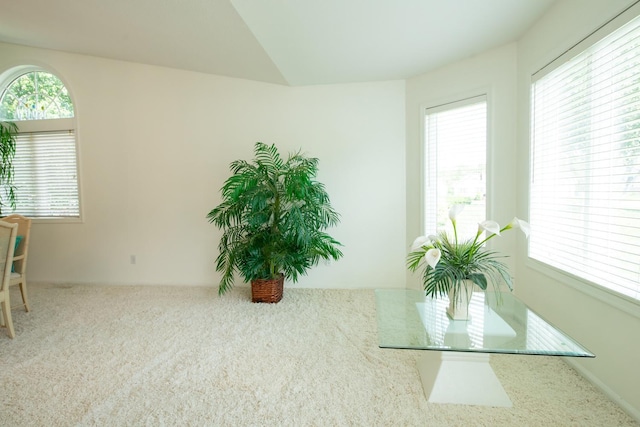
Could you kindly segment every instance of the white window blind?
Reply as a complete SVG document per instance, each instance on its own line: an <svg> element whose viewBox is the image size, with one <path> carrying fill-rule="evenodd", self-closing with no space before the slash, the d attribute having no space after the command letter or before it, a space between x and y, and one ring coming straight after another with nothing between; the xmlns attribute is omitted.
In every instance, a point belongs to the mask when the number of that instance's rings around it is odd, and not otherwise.
<svg viewBox="0 0 640 427"><path fill-rule="evenodd" d="M465 211L458 218L458 230L462 236L475 236L479 222L486 220L486 170L487 128L487 104L485 95L453 103L426 109L425 115L424 176L425 180L424 191L424 226L426 234L431 234L449 225L448 216L449 208L454 204L466 204Z"/></svg>
<svg viewBox="0 0 640 427"><path fill-rule="evenodd" d="M20 134L16 140L16 153L14 159L14 184L17 188L16 212L31 218L80 218L77 176L76 149L75 131L71 130L28 133Z"/></svg>
<svg viewBox="0 0 640 427"><path fill-rule="evenodd" d="M640 299L640 19L636 18L590 46L579 53L570 52L570 59L553 68L553 63L532 86L532 139L530 194L530 220L532 231L529 241L529 254L532 258L583 279L635 299Z"/></svg>

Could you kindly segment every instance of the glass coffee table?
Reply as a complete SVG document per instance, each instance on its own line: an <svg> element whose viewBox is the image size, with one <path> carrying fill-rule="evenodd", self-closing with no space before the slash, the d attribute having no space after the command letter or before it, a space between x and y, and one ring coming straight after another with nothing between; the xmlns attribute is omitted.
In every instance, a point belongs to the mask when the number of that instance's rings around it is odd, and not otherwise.
<svg viewBox="0 0 640 427"><path fill-rule="evenodd" d="M448 303L447 297L436 299L426 297L421 290L376 290L376 299L379 347L384 348L426 350L418 362L418 366L425 395L430 402L511 407L512 403L489 364L490 353L582 357L596 357L570 337L543 319L510 293L474 292L469 309L472 318L468 321L452 320L445 314Z"/></svg>

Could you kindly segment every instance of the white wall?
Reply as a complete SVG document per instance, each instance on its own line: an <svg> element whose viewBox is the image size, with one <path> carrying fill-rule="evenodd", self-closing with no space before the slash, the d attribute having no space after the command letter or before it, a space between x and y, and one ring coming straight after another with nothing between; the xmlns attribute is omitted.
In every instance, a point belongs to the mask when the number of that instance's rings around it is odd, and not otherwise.
<svg viewBox="0 0 640 427"><path fill-rule="evenodd" d="M515 174L515 128L516 44L510 44L408 80L406 108L407 114L407 228L406 245L408 249L414 238L424 233L421 217L421 151L424 108L431 107L481 94L487 94L489 127L488 158L488 217L505 226L515 215L515 182L513 178ZM498 239L492 239L493 248L510 256L506 263L514 267L516 233L506 233ZM417 274L408 276L408 283L413 287L420 286Z"/></svg>
<svg viewBox="0 0 640 427"><path fill-rule="evenodd" d="M384 287L404 285L405 187L405 82L399 81L295 88L5 44L0 44L0 73L13 66L27 64L42 66L60 75L72 94L77 113L83 222L63 224L41 223L33 224L28 275L34 282L200 285L217 286L219 278L214 265L220 232L206 220L206 215L220 200L218 190L229 175L228 163L239 158L251 159L254 141L277 144L284 153L300 149L320 160L320 181L325 183L335 208L341 215L341 224L328 232L344 244L344 258L328 266L321 265L297 283L302 287ZM130 264L130 255L136 255L137 264Z"/></svg>
<svg viewBox="0 0 640 427"><path fill-rule="evenodd" d="M635 418L640 420L640 366L638 362L640 351L640 306L619 301L602 293L601 297L607 297L614 305L603 302L600 298L584 293L590 289L584 284L545 270L536 269L526 256L518 257L518 295L543 316L577 339L596 355L595 359L571 359L573 365L604 390ZM528 183L529 147L528 143L529 93L532 74L631 4L632 0L562 0L522 38L518 45L518 160L517 177L518 213L526 218L528 210Z"/></svg>

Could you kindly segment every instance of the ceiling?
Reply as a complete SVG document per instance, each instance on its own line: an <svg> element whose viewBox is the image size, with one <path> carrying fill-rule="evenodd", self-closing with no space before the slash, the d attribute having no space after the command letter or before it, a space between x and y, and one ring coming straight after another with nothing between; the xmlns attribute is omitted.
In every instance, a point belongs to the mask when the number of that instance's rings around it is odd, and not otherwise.
<svg viewBox="0 0 640 427"><path fill-rule="evenodd" d="M247 79L294 86L403 79L430 71L446 64L516 40L557 0L193 0L11 0L0 2L0 41L10 43Z"/></svg>

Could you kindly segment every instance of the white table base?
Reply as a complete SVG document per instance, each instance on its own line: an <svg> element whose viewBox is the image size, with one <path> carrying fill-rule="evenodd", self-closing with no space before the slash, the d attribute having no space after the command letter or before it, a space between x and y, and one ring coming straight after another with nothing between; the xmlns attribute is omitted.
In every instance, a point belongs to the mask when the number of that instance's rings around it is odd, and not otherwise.
<svg viewBox="0 0 640 427"><path fill-rule="evenodd" d="M512 407L512 403L495 374L489 363L490 354L469 352L454 352L424 351L424 356L417 362L422 381L424 393L430 403L446 403L506 407Z"/></svg>

